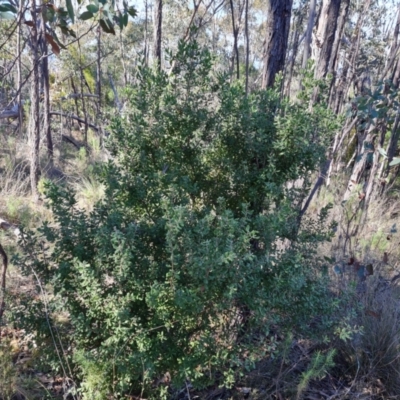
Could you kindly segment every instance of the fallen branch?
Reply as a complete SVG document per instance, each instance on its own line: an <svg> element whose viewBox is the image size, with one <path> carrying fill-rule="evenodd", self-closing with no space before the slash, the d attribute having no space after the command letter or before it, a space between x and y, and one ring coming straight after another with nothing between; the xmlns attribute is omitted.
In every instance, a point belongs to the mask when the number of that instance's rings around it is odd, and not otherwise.
<svg viewBox="0 0 400 400"><path fill-rule="evenodd" d="M85 144L78 141L72 137L68 135L62 134L62 140L66 142L71 144L79 150L82 148L82 147L88 149L86 150L90 150L89 146Z"/></svg>
<svg viewBox="0 0 400 400"><path fill-rule="evenodd" d="M61 112L56 111L52 111L51 113L50 111L50 115L59 116L76 120L84 124L85 124L85 120L76 116L72 114L68 114ZM101 130L96 125L89 123L87 123L88 126L96 131L97 131Z"/></svg>
<svg viewBox="0 0 400 400"><path fill-rule="evenodd" d="M98 99L100 97L97 95L85 93L72 93L65 97L61 97L61 100L65 100L73 98L80 98L85 97L94 98Z"/></svg>

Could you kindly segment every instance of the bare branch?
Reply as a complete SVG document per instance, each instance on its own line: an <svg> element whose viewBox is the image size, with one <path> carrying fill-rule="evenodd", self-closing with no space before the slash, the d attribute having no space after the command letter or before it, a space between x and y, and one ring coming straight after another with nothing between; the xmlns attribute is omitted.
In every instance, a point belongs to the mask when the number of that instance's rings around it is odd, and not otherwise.
<svg viewBox="0 0 400 400"><path fill-rule="evenodd" d="M74 115L56 111L53 111L49 114L52 115L59 116L76 120L82 123L85 123L85 120ZM88 126L93 129L97 131L101 130L96 125L89 123L87 123Z"/></svg>

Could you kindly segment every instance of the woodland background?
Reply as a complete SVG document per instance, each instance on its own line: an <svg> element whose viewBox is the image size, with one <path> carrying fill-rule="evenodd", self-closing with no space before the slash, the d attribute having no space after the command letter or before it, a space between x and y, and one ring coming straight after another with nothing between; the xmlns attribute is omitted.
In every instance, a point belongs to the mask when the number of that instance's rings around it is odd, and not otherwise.
<svg viewBox="0 0 400 400"><path fill-rule="evenodd" d="M105 0L81 1L0 0L0 210L2 270L0 296L0 399L59 398L90 399L128 398L213 399L379 399L400 398L399 243L399 165L400 5L395 1L365 0L148 0L132 3Z"/></svg>

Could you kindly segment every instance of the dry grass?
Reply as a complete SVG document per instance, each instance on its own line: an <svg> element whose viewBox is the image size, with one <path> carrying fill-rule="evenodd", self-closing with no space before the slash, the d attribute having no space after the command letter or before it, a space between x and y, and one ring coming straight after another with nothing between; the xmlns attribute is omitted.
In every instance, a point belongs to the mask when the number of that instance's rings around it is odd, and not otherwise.
<svg viewBox="0 0 400 400"><path fill-rule="evenodd" d="M341 341L338 346L342 367L347 367L342 372L353 376L353 384L358 391L370 390L371 396L386 396L383 398L397 398L400 393L400 305L396 294L397 290L379 277L369 280L366 286L366 291L359 299L362 308L355 318L355 323L363 329L359 333L354 335L351 340Z"/></svg>

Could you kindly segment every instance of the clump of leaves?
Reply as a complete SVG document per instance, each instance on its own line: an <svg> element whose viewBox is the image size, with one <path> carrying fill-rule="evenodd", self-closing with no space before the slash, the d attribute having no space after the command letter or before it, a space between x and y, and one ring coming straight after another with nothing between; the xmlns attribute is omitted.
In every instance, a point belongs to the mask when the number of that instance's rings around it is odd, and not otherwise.
<svg viewBox="0 0 400 400"><path fill-rule="evenodd" d="M79 209L73 191L50 185L48 193L56 225L44 224L38 234L26 233L23 240L30 256L18 259L19 265L28 272L33 268L38 278L54 287L54 302L61 298L62 307L68 311L72 328L70 334L84 389L89 392L97 366L101 366L103 386L94 389L119 395L140 392L152 386L157 378L168 372L175 386L189 380L195 387L216 383L231 385L241 367L249 367L263 354L262 343L272 325L305 332L310 317L320 315L329 317L332 307L327 290L328 276L323 264L315 255L316 244L329 237L323 214L298 235L298 212L307 188L300 190L287 183L309 176L318 166L324 154L324 145L335 126L326 108L318 105L309 111L306 102L294 104L282 99L274 90L255 92L247 96L241 84L230 85L225 76L213 74L212 55L194 43L181 43L173 59L174 71L170 75L143 67L138 68L137 84L128 90L130 103L125 115L113 121L108 146L113 158L102 169L101 180L105 188L104 198L88 213ZM42 241L51 244L47 250L37 251Z"/></svg>

